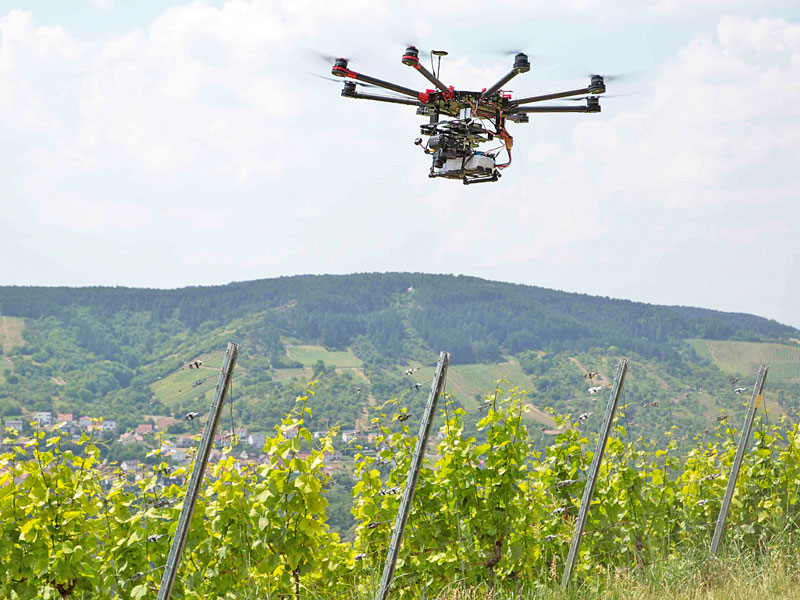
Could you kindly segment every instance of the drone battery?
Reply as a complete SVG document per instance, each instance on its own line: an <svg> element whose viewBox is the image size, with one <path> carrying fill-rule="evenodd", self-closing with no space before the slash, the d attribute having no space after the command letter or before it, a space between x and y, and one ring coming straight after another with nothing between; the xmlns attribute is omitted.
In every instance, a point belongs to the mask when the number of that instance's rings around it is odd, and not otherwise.
<svg viewBox="0 0 800 600"><path fill-rule="evenodd" d="M463 164L463 171L470 174L481 173L491 174L495 168L495 160L489 156L484 154L476 153L467 158ZM454 158L446 161L443 171L448 172L460 172L462 169L462 158Z"/></svg>

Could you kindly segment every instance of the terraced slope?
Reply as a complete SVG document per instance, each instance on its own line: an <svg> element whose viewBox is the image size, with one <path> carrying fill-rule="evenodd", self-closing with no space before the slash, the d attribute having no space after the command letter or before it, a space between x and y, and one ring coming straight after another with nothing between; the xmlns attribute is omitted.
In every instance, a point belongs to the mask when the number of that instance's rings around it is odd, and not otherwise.
<svg viewBox="0 0 800 600"><path fill-rule="evenodd" d="M0 347L5 352L10 352L13 348L25 345L22 334L25 328L25 324L22 318L6 316L0 316Z"/></svg>
<svg viewBox="0 0 800 600"><path fill-rule="evenodd" d="M763 343L734 341L691 339L687 340L699 355L713 362L723 371L732 375L749 375L756 372L760 363L764 363L770 366L769 378L794 382L800 382L800 344L794 345L774 343Z"/></svg>

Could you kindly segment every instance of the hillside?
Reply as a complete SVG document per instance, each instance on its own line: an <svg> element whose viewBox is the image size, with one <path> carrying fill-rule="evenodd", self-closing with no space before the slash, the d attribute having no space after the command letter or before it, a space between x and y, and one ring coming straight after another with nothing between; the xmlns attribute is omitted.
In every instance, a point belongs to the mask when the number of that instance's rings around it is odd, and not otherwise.
<svg viewBox="0 0 800 600"><path fill-rule="evenodd" d="M746 385L760 359L774 365L768 387L768 404L777 414L798 408L800 397L800 331L760 317L694 308L659 306L458 276L391 273L338 276L301 276L174 290L114 288L0 287L0 411L7 416L35 410L89 414L117 420L122 429L134 426L147 415L181 415L207 407L226 340L235 340L243 346L234 386L235 420L254 429L269 429L290 407L309 379L319 376L310 426L320 429L339 423L348 428L366 423L370 407L396 394L412 409L422 403L438 349L453 353L448 390L474 421L484 395L494 390L498 378L528 390L533 417L545 427L553 425L546 408L561 412L596 411L597 395L589 395L588 388L606 384L620 355L634 360L626 389L630 427L650 434L673 424L697 431L722 410L737 410L742 397L733 394L729 378L737 374ZM203 361L200 369L188 369L190 361ZM644 410L641 405L658 402L658 409ZM590 371L600 372L594 380L583 376ZM411 375L403 374L412 367L422 367Z"/></svg>

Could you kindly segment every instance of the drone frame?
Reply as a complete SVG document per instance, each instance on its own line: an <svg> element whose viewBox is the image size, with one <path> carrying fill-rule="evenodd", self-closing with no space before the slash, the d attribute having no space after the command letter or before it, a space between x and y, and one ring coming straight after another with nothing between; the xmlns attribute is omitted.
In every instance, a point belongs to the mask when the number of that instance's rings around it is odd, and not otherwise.
<svg viewBox="0 0 800 600"><path fill-rule="evenodd" d="M463 175L464 184L496 181L500 174L496 171L510 165L513 139L505 130L505 120L520 123L528 122L528 114L539 113L595 113L601 111L599 95L606 92L603 76L593 74L587 87L515 99L501 88L518 75L529 72L531 67L527 55L521 52L516 54L513 68L495 83L479 92L458 90L442 82L437 74L427 69L419 60L419 50L414 46L407 46L401 62L419 72L435 88L419 91L351 70L348 58L336 58L330 74L345 80L341 96L387 103L416 106L418 114L430 116L429 126L439 123L440 114L469 123L474 117L493 119L497 131L494 135L501 137L505 141L509 159L505 165L497 165L490 176ZM551 105L529 106L536 103L567 98L575 100L574 96L585 96L586 105ZM356 81L392 92L398 95L386 95L356 91ZM429 176L455 178L449 174L436 174L432 166ZM447 53L435 51L438 57Z"/></svg>

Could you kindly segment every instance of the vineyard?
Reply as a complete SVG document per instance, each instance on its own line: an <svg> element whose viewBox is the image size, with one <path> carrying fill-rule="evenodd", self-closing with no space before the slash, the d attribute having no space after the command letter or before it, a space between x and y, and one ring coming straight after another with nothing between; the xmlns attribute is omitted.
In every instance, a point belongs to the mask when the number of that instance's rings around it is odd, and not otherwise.
<svg viewBox="0 0 800 600"><path fill-rule="evenodd" d="M416 439L407 426L416 421L398 397L375 409L370 428L355 445L354 528L351 541L343 539L326 524L327 491L333 481L325 469L326 455L333 453L337 430L318 440L303 425L315 405L313 385L266 441L262 463L255 466L234 461L235 438L223 450L223 458L212 465L196 508L173 596L183 598L374 598ZM466 430L463 410L446 401L435 446L420 475L395 576L392 598L435 598L463 587L527 597L559 586L594 442L581 431L582 421L555 416L558 432L544 451L538 449L524 417L528 407L524 391L514 388L487 396L477 428ZM87 434L77 444L63 436L39 431L23 445L7 430L0 467L0 595L6 598L140 599L154 598L186 489L179 485L187 469L172 470L154 450L152 464L132 473L99 465L99 450ZM687 433L671 429L657 442L628 437L624 405L617 415L595 493L575 575L577 586L595 585L609 574L628 576L706 553L736 447L736 430L728 418L697 436L684 452L676 440ZM796 423L769 423L763 414L757 420L728 519L724 550L739 553L790 545L800 519L800 437Z"/></svg>
<svg viewBox="0 0 800 600"><path fill-rule="evenodd" d="M754 371L759 363L766 363L770 365L771 377L779 380L800 381L800 344L787 345L783 344L734 341L702 340L693 339L687 341L699 355L715 363L720 369L729 374L750 373Z"/></svg>

